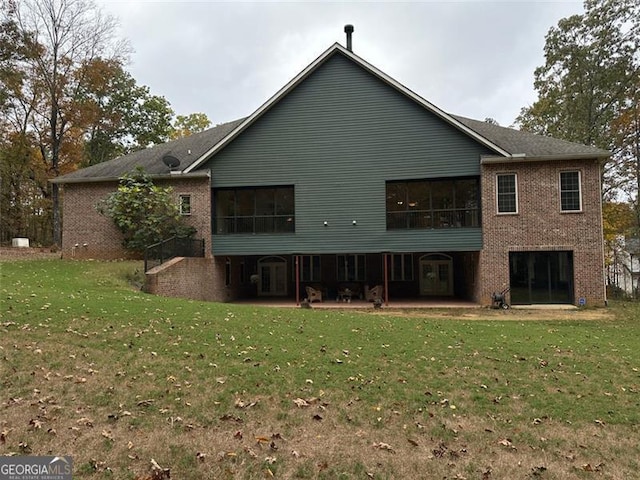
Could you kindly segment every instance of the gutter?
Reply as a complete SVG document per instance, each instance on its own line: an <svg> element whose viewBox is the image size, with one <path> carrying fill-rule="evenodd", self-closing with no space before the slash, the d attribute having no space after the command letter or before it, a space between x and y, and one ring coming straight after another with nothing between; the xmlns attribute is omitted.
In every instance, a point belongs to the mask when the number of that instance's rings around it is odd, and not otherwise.
<svg viewBox="0 0 640 480"><path fill-rule="evenodd" d="M119 181L121 177L89 177L66 179L63 176L58 178L50 179L48 182L56 184L80 184L89 183L112 182ZM149 177L153 180L185 179L194 178L208 178L211 176L209 170L202 170L200 171L186 173L178 172L174 172L167 174L149 174Z"/></svg>
<svg viewBox="0 0 640 480"><path fill-rule="evenodd" d="M579 160L600 160L602 163L612 156L610 152L603 151L602 153L565 154L538 155L514 154L507 157L489 156L481 156L480 163L483 164L498 164L520 162L531 162L554 161Z"/></svg>

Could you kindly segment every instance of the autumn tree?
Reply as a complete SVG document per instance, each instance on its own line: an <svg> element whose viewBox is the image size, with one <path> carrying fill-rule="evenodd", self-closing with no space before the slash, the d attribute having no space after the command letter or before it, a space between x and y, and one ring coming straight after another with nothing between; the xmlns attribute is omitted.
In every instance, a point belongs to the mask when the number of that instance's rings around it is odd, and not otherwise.
<svg viewBox="0 0 640 480"><path fill-rule="evenodd" d="M82 128L74 122L78 107L78 96L85 78L80 74L82 67L97 58L121 58L126 53L122 45L114 41L115 18L103 15L91 0L25 0L8 3L12 8L3 9L3 21L16 24L18 35L25 40L26 54L20 65L21 81L11 97L15 114L21 116L36 140L41 163L46 166L48 178L55 177L73 167L81 158ZM61 226L58 185L54 183L45 195L50 198L53 216L53 239L56 244L60 244Z"/></svg>
<svg viewBox="0 0 640 480"><path fill-rule="evenodd" d="M616 123L637 97L640 68L640 3L636 0L586 0L584 4L585 13L560 20L557 26L551 28L547 34L544 50L546 63L536 69L534 85L539 97L531 106L523 108L516 121L522 129L570 141L591 145L612 151L613 159L604 168L604 198L615 198L620 192L623 180L621 173L624 144L616 141L617 133Z"/></svg>
<svg viewBox="0 0 640 480"><path fill-rule="evenodd" d="M202 113L193 113L189 115L178 115L174 120L172 126L172 130L170 135L171 139L175 139L185 137L202 131L210 127L211 123L206 114Z"/></svg>
<svg viewBox="0 0 640 480"><path fill-rule="evenodd" d="M82 67L77 74L83 78L78 99L79 124L85 125L85 148L83 165L91 165L109 160L121 155L169 140L173 128L171 124L173 112L168 101L162 97L151 95L148 86L138 85L135 80L124 68L120 60L97 58Z"/></svg>

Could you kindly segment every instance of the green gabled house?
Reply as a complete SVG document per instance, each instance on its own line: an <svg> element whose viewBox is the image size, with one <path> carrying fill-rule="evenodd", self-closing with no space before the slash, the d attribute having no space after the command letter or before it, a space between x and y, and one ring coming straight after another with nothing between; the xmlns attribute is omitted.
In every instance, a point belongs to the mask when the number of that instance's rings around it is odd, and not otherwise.
<svg viewBox="0 0 640 480"><path fill-rule="evenodd" d="M459 298L482 304L491 303L493 292L509 291L508 300L514 303L605 304L600 182L600 168L610 152L447 114L339 44L334 44L250 116L200 133L81 170L54 180L64 186L63 256L110 258L125 256L117 230L93 206L116 186L118 177L140 165L159 183L170 184L207 248L205 258L177 258L148 272L148 289L157 293L220 301L282 296L295 303L315 292L313 300L344 298L372 300L371 291L388 303L407 298ZM179 160L168 166L163 158Z"/></svg>

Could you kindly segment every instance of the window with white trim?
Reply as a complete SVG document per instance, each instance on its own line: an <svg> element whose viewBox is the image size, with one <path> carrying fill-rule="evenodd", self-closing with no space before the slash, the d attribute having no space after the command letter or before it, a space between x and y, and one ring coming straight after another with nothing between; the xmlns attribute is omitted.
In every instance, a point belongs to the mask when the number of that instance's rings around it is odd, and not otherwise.
<svg viewBox="0 0 640 480"><path fill-rule="evenodd" d="M413 280L413 261L412 254L409 253L405 254L390 254L390 279L393 281L409 281Z"/></svg>
<svg viewBox="0 0 640 480"><path fill-rule="evenodd" d="M299 259L300 277L300 281L305 282L317 282L321 281L321 266L320 255L301 255Z"/></svg>
<svg viewBox="0 0 640 480"><path fill-rule="evenodd" d="M564 171L560 173L560 199L561 211L565 212L578 211L582 211L581 198L581 180L579 171Z"/></svg>
<svg viewBox="0 0 640 480"><path fill-rule="evenodd" d="M191 215L191 195L185 194L181 194L183 195L179 195L179 207L180 215L186 216Z"/></svg>
<svg viewBox="0 0 640 480"><path fill-rule="evenodd" d="M518 213L517 179L517 175L513 173L496 174L496 192L497 212L500 214L513 214Z"/></svg>

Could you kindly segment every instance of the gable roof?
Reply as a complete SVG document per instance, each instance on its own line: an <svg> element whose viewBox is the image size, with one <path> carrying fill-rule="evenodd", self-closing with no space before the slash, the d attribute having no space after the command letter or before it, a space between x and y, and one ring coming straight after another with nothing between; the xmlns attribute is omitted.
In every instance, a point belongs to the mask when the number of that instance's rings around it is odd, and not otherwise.
<svg viewBox="0 0 640 480"><path fill-rule="evenodd" d="M250 116L226 123L193 135L142 150L53 179L53 183L75 183L114 180L140 166L150 175L163 176L172 173L162 161L164 155L170 154L180 159L179 169L172 174L198 174L197 169L239 135L292 90L334 55L341 54L430 112L496 153L494 157L483 157L482 162L492 162L528 159L605 158L610 156L610 152L592 147L525 132L459 116L448 114L336 42L254 112Z"/></svg>
<svg viewBox="0 0 640 480"><path fill-rule="evenodd" d="M334 55L339 54L343 55L364 69L445 121L457 128L498 154L509 155L502 148L478 134L445 112L418 95L383 72L339 44L335 43L324 52L302 71L234 129L229 135L216 145L212 146L208 152L183 171L187 173L196 169L213 155L220 150L258 119L281 99Z"/></svg>

